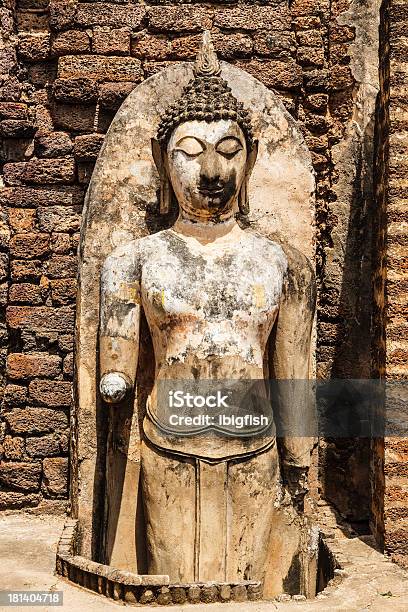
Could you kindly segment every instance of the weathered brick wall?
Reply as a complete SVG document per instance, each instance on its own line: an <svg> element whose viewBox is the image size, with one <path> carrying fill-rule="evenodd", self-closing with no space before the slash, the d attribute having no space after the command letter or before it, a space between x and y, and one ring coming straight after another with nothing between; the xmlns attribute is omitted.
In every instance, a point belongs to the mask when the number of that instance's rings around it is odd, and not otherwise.
<svg viewBox="0 0 408 612"><path fill-rule="evenodd" d="M0 269L2 276L2 306L8 306L0 334L4 361L8 353L2 416L0 483L0 508L41 504L60 506L59 499L66 498L68 417L72 376L72 357L77 241L83 195L105 133L119 104L137 83L170 62L193 59L204 27L212 29L216 48L222 58L234 62L277 91L290 112L300 123L313 157L317 178L317 237L319 288L318 338L318 376L358 376L369 370L369 290L356 273L362 260L367 271L371 261L362 245L370 245L365 223L366 200L359 195L367 190L367 176L347 199L341 196L357 179L342 163L341 143L347 140L354 120L359 75L354 65L365 33L360 21L373 22L363 0L266 0L259 2L216 2L210 4L151 1L146 4L116 0L110 3L57 0L8 0L1 10L4 43L0 95L0 119L3 187L0 191L2 214ZM322 485L324 493L336 503L347 517L367 517L368 465L367 448L348 442L341 446L329 444L322 454ZM348 157L359 168L370 158L370 151L358 146L353 155L348 144ZM359 338L359 355L350 361L349 337ZM355 19L356 4L361 13Z"/></svg>
<svg viewBox="0 0 408 612"><path fill-rule="evenodd" d="M389 383L386 396L386 410L388 414L395 406L406 407L406 387L408 379L408 321L407 317L408 287L407 235L408 219L408 195L407 182L408 152L408 106L407 55L406 38L408 31L408 3L400 1L388 0L384 4L384 27L388 29L388 42L385 46L383 57L383 96L386 107L388 101L388 127L385 148L385 172L389 175L384 183L385 191L381 200L383 215L380 227L383 233L383 255L386 265L386 273L379 301L384 315L384 334L380 345L380 372ZM383 443L379 443L378 462L383 471L377 470L377 480L383 488L382 502L376 511L378 539L384 542L385 548L393 559L408 567L408 442L405 436L395 437L386 437ZM399 380L401 384L399 390L396 384Z"/></svg>

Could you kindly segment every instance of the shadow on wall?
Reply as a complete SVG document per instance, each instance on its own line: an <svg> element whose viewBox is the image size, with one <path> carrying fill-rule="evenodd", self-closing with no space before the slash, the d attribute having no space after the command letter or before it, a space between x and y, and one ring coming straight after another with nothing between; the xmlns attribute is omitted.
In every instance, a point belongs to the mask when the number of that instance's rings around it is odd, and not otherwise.
<svg viewBox="0 0 408 612"><path fill-rule="evenodd" d="M333 379L367 379L372 376L371 354L372 348L373 277L372 262L373 216L375 207L373 193L373 143L376 126L374 117L366 126L364 135L355 130L350 137L349 150L354 162L354 177L348 223L344 244L342 281L338 301L339 323L335 340L335 348L330 375ZM321 443L320 460L320 473L323 496L335 506L343 517L360 525L357 531L366 532L370 506L370 438L345 438L327 438ZM344 391L334 408L348 424L356 421L357 413L353 400L347 400L347 384L345 380Z"/></svg>

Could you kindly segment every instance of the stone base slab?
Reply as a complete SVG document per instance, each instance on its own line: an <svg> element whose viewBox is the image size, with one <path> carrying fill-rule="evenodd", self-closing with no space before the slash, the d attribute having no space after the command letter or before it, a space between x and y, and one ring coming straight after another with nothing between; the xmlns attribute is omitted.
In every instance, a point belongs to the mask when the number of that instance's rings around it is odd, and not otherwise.
<svg viewBox="0 0 408 612"><path fill-rule="evenodd" d="M146 605L157 604L161 605L189 603L208 603L234 601L239 602L260 600L262 596L262 583L257 581L247 581L228 583L208 582L204 583L170 584L169 575L139 575L98 563L76 554L78 546L78 521L74 519L68 519L65 524L57 547L56 564L56 573L74 583L114 600L129 603Z"/></svg>

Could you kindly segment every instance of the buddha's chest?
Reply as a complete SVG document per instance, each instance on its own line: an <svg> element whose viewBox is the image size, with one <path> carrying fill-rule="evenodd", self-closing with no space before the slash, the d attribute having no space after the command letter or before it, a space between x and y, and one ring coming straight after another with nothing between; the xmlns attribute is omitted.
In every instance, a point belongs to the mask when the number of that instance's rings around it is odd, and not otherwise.
<svg viewBox="0 0 408 612"><path fill-rule="evenodd" d="M282 280L280 270L271 266L263 267L256 257L238 252L219 256L196 257L192 256L187 263L185 257L172 257L168 262L153 258L146 262L142 269L141 289L143 304L147 315L158 322L171 320L176 323L181 320L214 322L233 320L237 322L247 320L256 325L265 324L276 312L282 289Z"/></svg>

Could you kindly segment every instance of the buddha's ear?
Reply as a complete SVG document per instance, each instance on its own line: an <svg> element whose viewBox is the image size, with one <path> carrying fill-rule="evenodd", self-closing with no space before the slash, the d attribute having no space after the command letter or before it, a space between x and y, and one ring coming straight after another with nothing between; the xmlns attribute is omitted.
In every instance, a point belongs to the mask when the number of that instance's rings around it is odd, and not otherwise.
<svg viewBox="0 0 408 612"><path fill-rule="evenodd" d="M172 192L167 173L165 156L159 143L156 139L152 138L151 141L152 153L154 161L160 177L160 214L166 214L170 211L171 197Z"/></svg>
<svg viewBox="0 0 408 612"><path fill-rule="evenodd" d="M152 153L155 164L160 176L161 176L164 171L165 173L165 167L164 160L161 147L157 139L153 138L151 138L151 143Z"/></svg>
<svg viewBox="0 0 408 612"><path fill-rule="evenodd" d="M248 155L247 159L246 170L246 175L248 179L251 174L257 158L258 152L258 140L254 140L253 145Z"/></svg>
<svg viewBox="0 0 408 612"><path fill-rule="evenodd" d="M254 141L251 149L248 154L247 158L245 176L241 186L240 191L238 197L238 202L239 210L242 215L246 216L250 213L249 200L248 185L251 174L257 158L258 150L258 141Z"/></svg>

